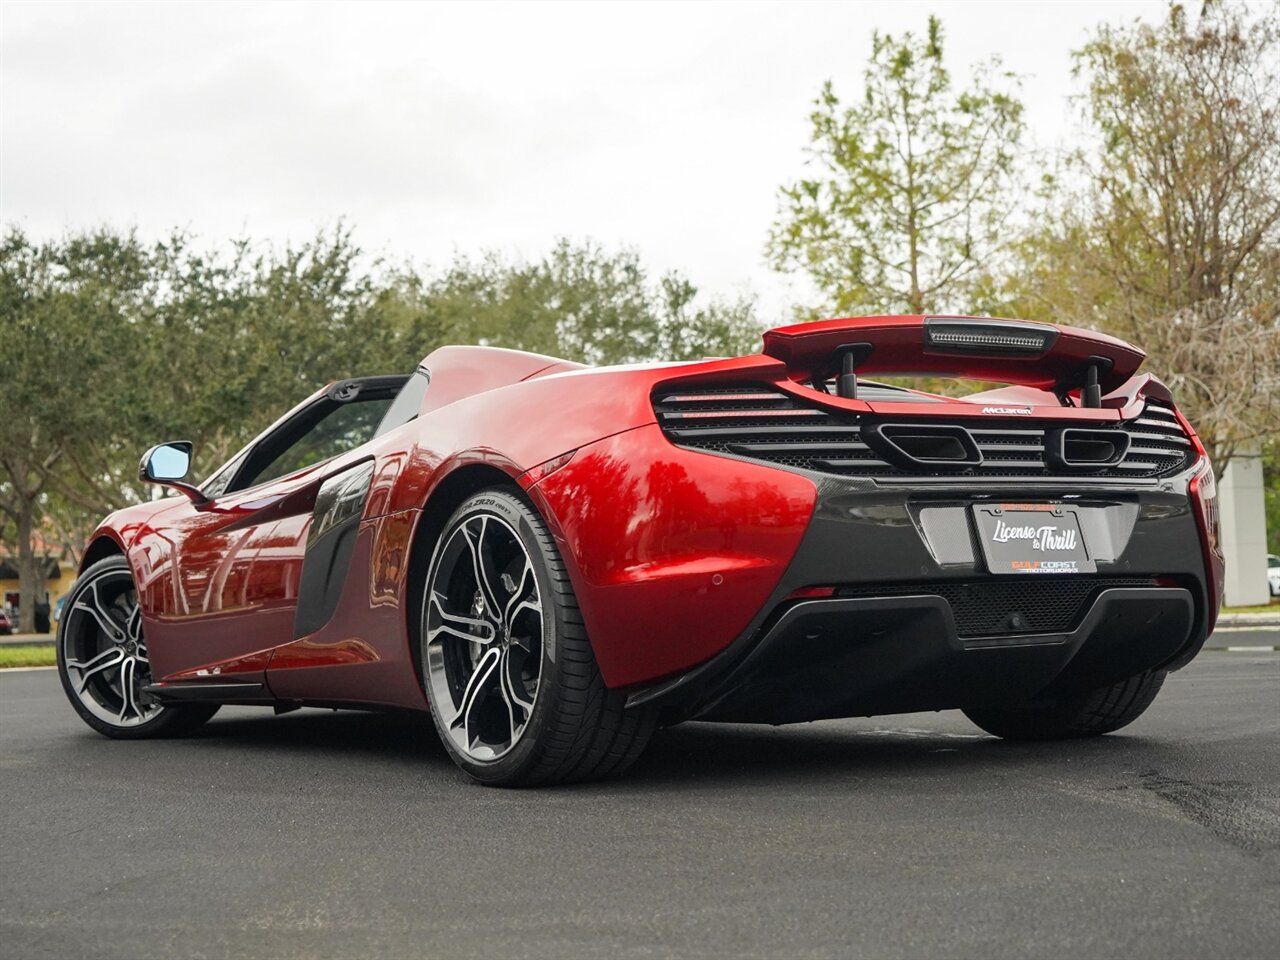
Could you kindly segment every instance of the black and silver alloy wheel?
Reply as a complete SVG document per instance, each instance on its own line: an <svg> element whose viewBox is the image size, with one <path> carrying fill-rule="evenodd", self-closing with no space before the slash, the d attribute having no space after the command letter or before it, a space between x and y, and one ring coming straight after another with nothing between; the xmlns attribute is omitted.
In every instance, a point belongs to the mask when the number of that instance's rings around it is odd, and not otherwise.
<svg viewBox="0 0 1280 960"><path fill-rule="evenodd" d="M64 617L69 621L61 637L62 655L68 680L83 707L104 722L123 727L142 724L155 717L164 707L141 691L150 678L150 667L141 627L141 615L132 579L127 570L107 569L97 573L79 585Z"/></svg>
<svg viewBox="0 0 1280 960"><path fill-rule="evenodd" d="M433 565L424 601L425 661L430 682L430 698L441 725L458 750L477 761L488 762L506 755L519 741L533 713L539 692L544 635L542 600L531 558L516 531L504 518L488 513L477 513L453 528Z"/></svg>
<svg viewBox="0 0 1280 960"><path fill-rule="evenodd" d="M110 557L89 567L73 587L58 626L57 657L61 682L74 708L90 726L111 737L134 738L174 733L195 726L212 716L216 706L168 707L147 694L144 689L151 681L150 659L142 627L141 613L131 572L123 557Z"/></svg>
<svg viewBox="0 0 1280 960"><path fill-rule="evenodd" d="M621 772L637 758L654 730L658 714L650 708L625 709L625 694L604 686L569 579L555 540L533 506L514 488L496 488L477 493L457 508L440 535L423 582L419 635L423 684L440 738L456 764L478 781L492 785L515 786L586 780Z"/></svg>

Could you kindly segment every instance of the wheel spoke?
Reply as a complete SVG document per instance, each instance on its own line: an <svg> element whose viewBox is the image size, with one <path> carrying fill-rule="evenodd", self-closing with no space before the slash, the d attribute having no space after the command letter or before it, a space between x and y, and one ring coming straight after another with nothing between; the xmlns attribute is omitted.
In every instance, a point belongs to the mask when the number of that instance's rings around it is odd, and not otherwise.
<svg viewBox="0 0 1280 960"><path fill-rule="evenodd" d="M465 740L469 745L473 741L472 732L473 714L477 706L487 698L489 691L486 689L492 681L501 659L500 651L495 647L491 647L479 660L464 690L458 709L458 713L451 725L455 729L462 727Z"/></svg>
<svg viewBox="0 0 1280 960"><path fill-rule="evenodd" d="M519 612L518 604L525 592L527 584L531 584L536 595L536 579L533 574L533 568L529 558L525 555L524 564L519 581L516 585L503 611L502 623L509 628L513 620L514 615Z"/></svg>
<svg viewBox="0 0 1280 960"><path fill-rule="evenodd" d="M473 535L468 524L463 525L462 532L470 549L475 579L484 601L485 609L496 619L501 608L497 598L497 594L490 581L484 557L484 543L488 528L488 517L480 516L480 533Z"/></svg>
<svg viewBox="0 0 1280 960"><path fill-rule="evenodd" d="M68 668L77 670L80 674L80 683L76 693L83 694L91 678L101 672L112 667L119 665L126 657L122 649L115 647L111 647L87 661L82 661L68 659L66 663Z"/></svg>
<svg viewBox="0 0 1280 960"><path fill-rule="evenodd" d="M88 587L76 600L74 608L87 612L97 621L100 627L107 636L114 641L123 640L124 634L119 623L110 615L108 607L104 606L101 601L98 589L98 582L94 581ZM85 603L85 596L92 594L92 603Z"/></svg>
<svg viewBox="0 0 1280 960"><path fill-rule="evenodd" d="M131 609L130 615L126 627L126 632L129 639L141 646L143 642L142 635L142 629L140 605L135 602Z"/></svg>
<svg viewBox="0 0 1280 960"><path fill-rule="evenodd" d="M523 683L519 675L520 669L511 655L511 648L509 647L502 652L502 660L500 673L504 696L509 706L521 708L527 720L533 708L533 702L525 692ZM512 739L516 737L514 710L512 710Z"/></svg>
<svg viewBox="0 0 1280 960"><path fill-rule="evenodd" d="M429 601L433 610L437 613L443 622L429 629L427 639L428 643L434 643L441 633L474 643L485 645L492 643L496 636L495 626L489 621L465 616L447 611L443 606L443 595L433 590ZM481 634L477 635L474 630L480 630Z"/></svg>
<svg viewBox="0 0 1280 960"><path fill-rule="evenodd" d="M134 689L135 685L136 662L133 657L124 658L119 675L120 691L122 703L118 718L120 722L125 722L130 713L141 719L142 714L137 703Z"/></svg>
<svg viewBox="0 0 1280 960"><path fill-rule="evenodd" d="M512 620L525 610L529 610L535 612L541 617L542 609L540 603L535 600L530 600L520 603L512 612ZM528 638L518 637L512 633L512 642L516 643L523 647L527 650L531 648Z"/></svg>

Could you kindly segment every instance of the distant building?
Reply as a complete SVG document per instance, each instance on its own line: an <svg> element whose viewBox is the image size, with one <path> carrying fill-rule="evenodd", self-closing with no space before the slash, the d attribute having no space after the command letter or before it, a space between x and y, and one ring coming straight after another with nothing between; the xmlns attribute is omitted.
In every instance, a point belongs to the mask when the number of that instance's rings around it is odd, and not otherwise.
<svg viewBox="0 0 1280 960"><path fill-rule="evenodd" d="M51 623L55 619L58 600L69 591L76 577L77 565L65 550L54 546L37 536L36 551L44 571L41 586L37 593L37 605L46 604ZM20 612L20 584L16 560L4 545L0 545L0 605L17 624Z"/></svg>
<svg viewBox="0 0 1280 960"><path fill-rule="evenodd" d="M1227 564L1225 590L1225 605L1230 606L1266 605L1270 602L1267 568L1267 537L1263 463L1257 449L1235 454L1219 479L1223 549Z"/></svg>

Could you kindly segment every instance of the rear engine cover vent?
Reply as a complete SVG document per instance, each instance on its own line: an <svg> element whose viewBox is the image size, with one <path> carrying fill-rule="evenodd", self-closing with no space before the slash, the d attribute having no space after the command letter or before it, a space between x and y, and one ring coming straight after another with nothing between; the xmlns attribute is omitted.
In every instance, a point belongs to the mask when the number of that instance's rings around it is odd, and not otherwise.
<svg viewBox="0 0 1280 960"><path fill-rule="evenodd" d="M1191 445L1171 409L1149 402L1139 417L1111 428L1083 428L1073 422L986 418L950 422L940 417L887 420L853 414L798 398L766 383L662 390L652 398L657 419L666 436L679 446L783 467L843 476L875 478L945 477L1040 478L1060 477L1141 479L1171 475L1188 467L1194 458Z"/></svg>

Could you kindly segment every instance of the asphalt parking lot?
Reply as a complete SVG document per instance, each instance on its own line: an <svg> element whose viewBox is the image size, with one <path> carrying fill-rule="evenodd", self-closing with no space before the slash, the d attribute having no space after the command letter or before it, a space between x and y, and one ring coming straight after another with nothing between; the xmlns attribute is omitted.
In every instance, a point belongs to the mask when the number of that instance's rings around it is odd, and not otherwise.
<svg viewBox="0 0 1280 960"><path fill-rule="evenodd" d="M663 732L625 780L529 793L474 787L451 767L425 719L308 710L277 717L247 708L226 709L196 737L181 741L111 742L94 735L71 713L52 670L0 675L0 957L336 957L481 956L1274 957L1280 950L1280 653L1209 651L1170 681L1148 713L1121 735L1059 745L1010 745L983 735L956 712L776 728L692 724ZM1257 631L1229 638L1242 646L1275 643Z"/></svg>

